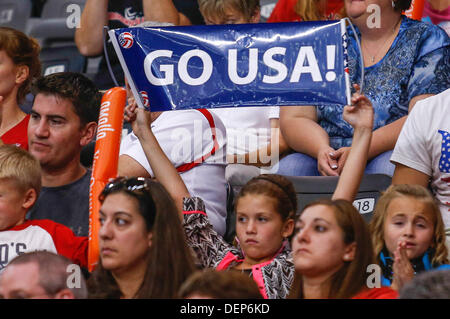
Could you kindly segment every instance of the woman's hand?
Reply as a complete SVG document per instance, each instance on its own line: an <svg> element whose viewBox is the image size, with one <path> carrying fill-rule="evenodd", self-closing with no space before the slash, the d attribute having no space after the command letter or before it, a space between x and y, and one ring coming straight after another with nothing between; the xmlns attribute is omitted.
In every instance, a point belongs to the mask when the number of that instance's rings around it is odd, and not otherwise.
<svg viewBox="0 0 450 319"><path fill-rule="evenodd" d="M319 151L317 155L317 160L318 170L321 175L326 176L338 176L337 169L338 169L338 165L336 159L334 158L335 154L335 150L329 146L321 149Z"/></svg>
<svg viewBox="0 0 450 319"><path fill-rule="evenodd" d="M414 277L414 270L407 256L406 249L406 242L400 241L398 244L397 248L394 253L393 276L392 288L398 291L408 282Z"/></svg>
<svg viewBox="0 0 450 319"><path fill-rule="evenodd" d="M340 148L334 152L334 156L333 154L332 158L337 161L338 168L337 169L337 173L340 175L342 171L346 161L351 149L351 147L342 147Z"/></svg>

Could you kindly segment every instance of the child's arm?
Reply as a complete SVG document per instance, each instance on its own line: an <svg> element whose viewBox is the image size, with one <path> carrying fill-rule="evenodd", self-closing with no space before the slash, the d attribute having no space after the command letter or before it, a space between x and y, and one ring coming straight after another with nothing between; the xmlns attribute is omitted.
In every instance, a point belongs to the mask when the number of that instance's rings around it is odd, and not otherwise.
<svg viewBox="0 0 450 319"><path fill-rule="evenodd" d="M161 148L157 140L151 130L151 113L137 107L135 102L134 104L132 99L125 110L125 119L131 123L134 134L138 137L144 151L147 159L157 180L164 186L174 200L179 212L181 220L183 220L183 198L191 196L179 174L175 168Z"/></svg>
<svg viewBox="0 0 450 319"><path fill-rule="evenodd" d="M157 180L163 185L175 201L178 209L181 220L185 230L188 245L193 249L197 256L203 267L212 267L216 264L218 259L230 249L230 245L218 234L214 230L207 218L203 201L199 198L195 197L191 197L185 185L178 172L162 150L151 130L151 117L150 112L144 110L136 107L136 104L131 101L125 110L125 120L131 122L134 134L137 136L144 150L147 159Z"/></svg>
<svg viewBox="0 0 450 319"><path fill-rule="evenodd" d="M344 167L339 179L338 184L332 198L335 199L344 199L352 202L358 190L366 165L372 135L373 123L373 108L369 99L363 95L355 92L352 97L352 105L344 107L343 117L354 129L353 139L351 149ZM359 91L359 87L355 85L356 90Z"/></svg>

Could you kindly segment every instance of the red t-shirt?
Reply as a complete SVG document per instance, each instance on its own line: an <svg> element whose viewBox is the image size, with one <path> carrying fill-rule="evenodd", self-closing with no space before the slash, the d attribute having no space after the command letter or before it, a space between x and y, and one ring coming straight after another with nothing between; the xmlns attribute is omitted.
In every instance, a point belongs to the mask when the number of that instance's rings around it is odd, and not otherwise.
<svg viewBox="0 0 450 319"><path fill-rule="evenodd" d="M296 22L301 21L301 17L295 12L295 6L298 0L279 0L267 21L268 22ZM327 0L326 19L329 20L341 19L340 12L344 5L343 0Z"/></svg>
<svg viewBox="0 0 450 319"><path fill-rule="evenodd" d="M0 137L4 144L14 144L19 147L23 149L28 150L28 141L27 132L28 124L30 119L30 115L26 115L23 120L16 125L8 131L6 132Z"/></svg>
<svg viewBox="0 0 450 319"><path fill-rule="evenodd" d="M75 236L71 229L61 224L48 220L26 220L24 223L5 230L0 231L0 247L4 248L3 257L0 261L0 273L9 262L17 256L23 253L45 250L62 255L71 260L75 263L83 267L87 267L88 263L88 246L89 244L88 237L79 237Z"/></svg>
<svg viewBox="0 0 450 319"><path fill-rule="evenodd" d="M351 298L353 299L397 299L398 297L398 292L388 287L380 287L382 288L377 288L365 289L356 295Z"/></svg>

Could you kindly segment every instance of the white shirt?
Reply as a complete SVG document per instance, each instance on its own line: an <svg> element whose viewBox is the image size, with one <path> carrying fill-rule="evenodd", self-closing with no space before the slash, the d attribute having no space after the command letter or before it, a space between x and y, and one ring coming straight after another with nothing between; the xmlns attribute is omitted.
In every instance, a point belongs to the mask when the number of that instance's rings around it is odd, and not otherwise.
<svg viewBox="0 0 450 319"><path fill-rule="evenodd" d="M256 150L267 145L270 141L271 135L271 130L270 119L279 119L279 107L235 107L231 108L223 108L211 109L212 112L219 116L226 128L227 140L227 150L228 154L245 154Z"/></svg>
<svg viewBox="0 0 450 319"><path fill-rule="evenodd" d="M391 158L391 162L396 162L421 172L431 177L431 187L435 196L439 202L441 212L444 222L446 228L450 228L450 89L439 94L417 102L408 117L401 131Z"/></svg>
<svg viewBox="0 0 450 319"><path fill-rule="evenodd" d="M152 131L166 155L175 167L197 161L210 152L214 146L211 128L205 116L198 111L192 110L165 111L151 125ZM214 154L206 158L204 162L187 171L180 174L191 196L198 196L204 200L209 220L217 232L222 235L225 233L226 223L226 200L227 196L225 175L226 159L226 137L225 128L220 119L212 114L216 131L218 148ZM154 175L139 141L133 132L122 140L120 151L120 155L125 154L137 161L153 177Z"/></svg>

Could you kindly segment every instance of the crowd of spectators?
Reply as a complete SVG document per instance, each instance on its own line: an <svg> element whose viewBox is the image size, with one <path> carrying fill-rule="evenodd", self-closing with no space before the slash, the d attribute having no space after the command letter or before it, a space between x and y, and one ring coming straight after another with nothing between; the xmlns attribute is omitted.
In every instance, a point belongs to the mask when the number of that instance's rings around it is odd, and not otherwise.
<svg viewBox="0 0 450 319"><path fill-rule="evenodd" d="M113 298L193 298L348 299L449 298L450 203L450 8L447 1L425 0L422 22L404 16L412 0L373 0L379 11L379 27L367 24L373 13L367 1L335 0L286 0L270 1L248 0L86 0L73 40L82 55L102 59L94 75L68 71L42 75L38 41L25 33L3 25L0 31L0 298L108 299ZM199 109L153 112L138 107L110 41L103 49L104 25L111 29L152 25L177 26L223 24L262 23L269 29L272 23L343 19L347 17L356 29L347 28L347 44L352 105L282 106ZM82 152L95 143L102 92L118 85L128 90L124 120L130 131L121 140L117 178L108 183L99 196L99 262L92 272L88 271L89 203L92 167L82 161ZM331 198L314 200L299 212L295 187L287 176L336 176L338 183ZM364 174L384 174L392 178L392 185L381 193L369 224L352 204ZM374 264L380 268L377 287L369 285L368 268ZM175 151L179 144L193 145L192 152L183 157ZM33 1L33 15L39 16L46 1ZM195 133L198 122L204 130L197 133L173 136L177 129ZM29 113L21 106L27 96L33 96ZM234 237L229 241L230 213L236 218L230 222ZM233 195L232 184L243 185ZM363 92L359 88L364 68ZM110 59L112 78L104 51ZM359 60L359 40L363 60ZM262 159L269 154L270 163Z"/></svg>

